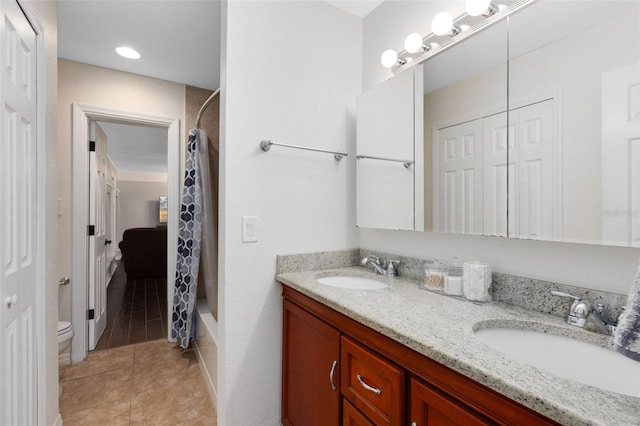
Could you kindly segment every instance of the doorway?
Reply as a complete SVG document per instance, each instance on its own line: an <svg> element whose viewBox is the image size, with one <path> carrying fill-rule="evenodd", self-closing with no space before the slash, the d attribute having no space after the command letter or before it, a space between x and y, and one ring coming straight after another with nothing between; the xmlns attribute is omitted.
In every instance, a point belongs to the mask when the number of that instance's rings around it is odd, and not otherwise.
<svg viewBox="0 0 640 426"><path fill-rule="evenodd" d="M179 176L183 150L181 144L179 119L153 116L74 103L72 107L73 125L72 134L73 176L89 176L89 121L161 128L167 131L167 189L168 195L167 246L167 259L176 259L180 181ZM86 357L89 347L89 329L95 325L88 314L90 305L89 298L91 281L88 268L89 246L88 230L90 225L89 220L89 189L87 179L73 179L72 185L73 199L73 216L72 235L73 257L72 268L74 277L84 277L83 281L76 279L72 297L72 324L77 333L73 340L71 356L72 362L82 361ZM167 262L167 277L175 276L175 262ZM172 300L173 290L172 286L167 286L167 300Z"/></svg>

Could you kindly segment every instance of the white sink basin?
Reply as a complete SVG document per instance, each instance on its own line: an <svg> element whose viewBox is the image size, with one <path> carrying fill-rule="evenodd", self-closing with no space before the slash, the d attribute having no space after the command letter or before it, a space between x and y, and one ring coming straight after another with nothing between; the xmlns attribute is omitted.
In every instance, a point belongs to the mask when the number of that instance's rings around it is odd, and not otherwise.
<svg viewBox="0 0 640 426"><path fill-rule="evenodd" d="M536 331L510 328L487 328L474 331L476 337L487 345L512 358L565 378L607 390L640 398L640 363L624 356L612 350L566 337Z"/></svg>
<svg viewBox="0 0 640 426"><path fill-rule="evenodd" d="M339 275L337 276L329 276L316 279L320 284L341 288L348 289L367 290L382 289L390 287L385 283L377 280L356 276Z"/></svg>

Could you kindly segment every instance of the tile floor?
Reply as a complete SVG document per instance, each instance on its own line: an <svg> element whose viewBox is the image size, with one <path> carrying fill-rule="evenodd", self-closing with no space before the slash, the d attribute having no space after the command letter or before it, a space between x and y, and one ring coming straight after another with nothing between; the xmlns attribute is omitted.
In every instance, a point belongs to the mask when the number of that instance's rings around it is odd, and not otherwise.
<svg viewBox="0 0 640 426"><path fill-rule="evenodd" d="M64 391L60 399L60 408L64 426L87 425L217 425L217 419L194 351L183 352L172 343L162 339L90 353L85 361L61 368L61 383Z"/></svg>
<svg viewBox="0 0 640 426"><path fill-rule="evenodd" d="M107 291L107 323L105 331L96 346L96 350L102 350L161 338L167 336L167 282L166 277L140 277L128 278L121 262L120 262L109 284Z"/></svg>

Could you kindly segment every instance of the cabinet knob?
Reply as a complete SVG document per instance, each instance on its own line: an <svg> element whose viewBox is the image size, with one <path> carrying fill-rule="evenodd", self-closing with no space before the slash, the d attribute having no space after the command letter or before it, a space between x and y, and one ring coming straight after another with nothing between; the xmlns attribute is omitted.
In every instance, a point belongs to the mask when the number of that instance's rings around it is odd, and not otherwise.
<svg viewBox="0 0 640 426"><path fill-rule="evenodd" d="M417 426L417 423L416 422L412 422L411 425L412 426Z"/></svg>

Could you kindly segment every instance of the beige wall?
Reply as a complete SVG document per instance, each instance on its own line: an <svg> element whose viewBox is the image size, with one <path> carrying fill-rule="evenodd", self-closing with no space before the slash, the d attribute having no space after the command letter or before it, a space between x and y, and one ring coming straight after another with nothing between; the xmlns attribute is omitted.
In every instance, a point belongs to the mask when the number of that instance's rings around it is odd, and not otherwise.
<svg viewBox="0 0 640 426"><path fill-rule="evenodd" d="M210 167L210 186L212 190L212 200L214 211L218 211L219 162L219 136L220 98L218 95L210 104L204 112L201 118L201 129L206 130L208 141L208 151ZM197 297L206 299L210 311L217 320L218 315L217 262L218 244L217 237L218 233L217 212L214 218L214 230L215 234L213 243L214 249L207 261L207 266L212 277L209 281L205 282L205 271L201 271L198 278ZM187 123L196 123L198 113L205 101L209 98L213 91L186 85L186 110L185 115Z"/></svg>
<svg viewBox="0 0 640 426"><path fill-rule="evenodd" d="M123 181L118 181L118 187L119 191L117 213L117 227L115 244L117 245L122 239L122 234L126 229L140 227L156 227L158 224L158 218L159 196L168 194L167 182Z"/></svg>
<svg viewBox="0 0 640 426"><path fill-rule="evenodd" d="M61 201L62 210L58 218L58 246L57 276L71 276L73 284L61 290L59 307L61 319L71 320L71 291L73 285L86 285L83 278L72 277L71 272L72 231L71 226L72 165L71 104L76 103L147 115L152 115L170 118L179 118L184 128L185 92L185 85L146 77L66 60L58 60L58 152L57 159L59 172L57 179L58 197Z"/></svg>

